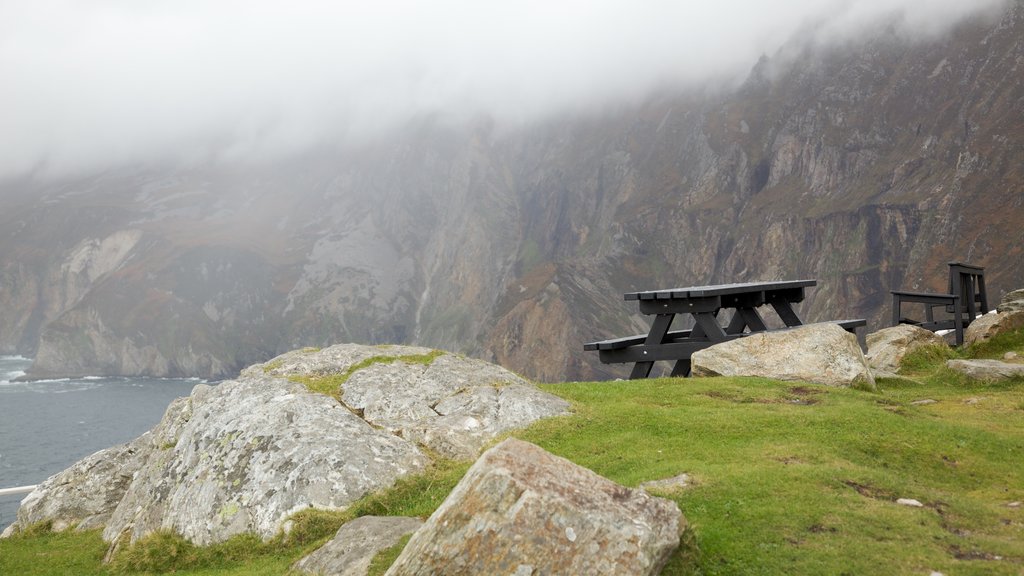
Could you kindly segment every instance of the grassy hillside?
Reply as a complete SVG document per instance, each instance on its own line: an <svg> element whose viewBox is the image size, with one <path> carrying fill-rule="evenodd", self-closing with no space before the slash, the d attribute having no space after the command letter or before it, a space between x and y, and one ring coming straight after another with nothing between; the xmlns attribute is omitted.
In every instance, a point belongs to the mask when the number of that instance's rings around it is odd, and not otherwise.
<svg viewBox="0 0 1024 576"><path fill-rule="evenodd" d="M881 380L879 394L757 379L726 378L557 384L543 387L573 402L574 415L542 422L517 435L628 486L685 472L693 478L694 486L663 495L677 501L693 528L665 574L957 574L1021 574L1024 570L1024 386L1024 380L995 385L968 381L943 368L946 356L1000 357L1009 349L1024 355L1024 331L964 352L935 352L914 357L902 379ZM212 575L283 574L292 562L328 536L346 519L363 514L429 515L468 467L468 463L444 463L422 476L409 479L390 491L365 499L345 514L311 513L300 518L291 534L264 545L244 537L200 551L171 535L159 535L120 554L113 566L100 564L105 548L97 533L27 535L0 542L0 574L60 574L175 573ZM918 500L920 507L897 504L901 498Z"/></svg>

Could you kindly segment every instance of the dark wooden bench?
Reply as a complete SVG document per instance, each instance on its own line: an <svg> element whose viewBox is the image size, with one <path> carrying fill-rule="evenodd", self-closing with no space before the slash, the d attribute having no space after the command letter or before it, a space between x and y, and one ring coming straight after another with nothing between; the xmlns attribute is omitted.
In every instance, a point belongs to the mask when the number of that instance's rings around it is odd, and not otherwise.
<svg viewBox="0 0 1024 576"><path fill-rule="evenodd" d="M623 349L634 345L643 344L648 336L647 334L639 334L637 335L624 337L594 342L584 344L584 351L614 350ZM667 340L675 340L689 337L692 330L678 330L676 331L669 331L667 335Z"/></svg>
<svg viewBox="0 0 1024 576"><path fill-rule="evenodd" d="M984 278L984 269L978 266L952 261L949 265L948 293L892 291L892 325L905 324L912 324L933 331L953 329L957 346L964 343L964 330L977 316L980 311L983 315L988 309L988 304ZM917 320L902 315L902 306L907 303L924 304L925 320ZM940 308L953 317L944 319L936 319L934 310Z"/></svg>

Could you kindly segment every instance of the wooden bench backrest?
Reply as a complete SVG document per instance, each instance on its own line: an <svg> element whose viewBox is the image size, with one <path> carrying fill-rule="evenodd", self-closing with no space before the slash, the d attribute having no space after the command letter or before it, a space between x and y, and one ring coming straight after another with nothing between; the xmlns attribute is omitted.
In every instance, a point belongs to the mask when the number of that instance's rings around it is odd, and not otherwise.
<svg viewBox="0 0 1024 576"><path fill-rule="evenodd" d="M977 266L952 261L949 265L949 293L960 296L960 306L968 310L984 313L988 311L988 305L984 279L984 268Z"/></svg>

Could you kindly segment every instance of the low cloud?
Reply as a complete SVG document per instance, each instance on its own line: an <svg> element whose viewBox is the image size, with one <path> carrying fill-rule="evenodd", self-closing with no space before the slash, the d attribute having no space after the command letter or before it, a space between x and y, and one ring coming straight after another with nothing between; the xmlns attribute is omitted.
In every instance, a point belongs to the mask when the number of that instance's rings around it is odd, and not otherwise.
<svg viewBox="0 0 1024 576"><path fill-rule="evenodd" d="M822 39L845 38L862 33L882 17L902 13L907 29L925 35L940 34L952 23L976 11L996 9L1004 0L798 0L709 2L658 0L472 2L467 0L344 2L157 0L0 0L0 178L29 173L61 175L139 162L261 158L299 151L325 143L358 141L426 112L460 118L487 115L510 126L569 111L591 111L614 103L634 101L659 88L734 81L744 75L760 55L773 53L794 32L812 25Z"/></svg>

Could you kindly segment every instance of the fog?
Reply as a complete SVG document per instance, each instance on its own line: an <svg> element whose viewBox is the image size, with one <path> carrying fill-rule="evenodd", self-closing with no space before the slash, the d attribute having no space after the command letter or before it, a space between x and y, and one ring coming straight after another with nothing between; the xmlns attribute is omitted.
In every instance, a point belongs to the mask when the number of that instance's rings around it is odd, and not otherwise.
<svg viewBox="0 0 1024 576"><path fill-rule="evenodd" d="M882 19L900 15L905 33L931 37L974 11L996 9L1003 0L739 0L716 2L681 0L524 0L497 2L459 0L358 2L202 0L0 0L0 178L32 173L39 177L73 174L133 163L261 160L325 144L357 143L426 113L455 122L484 115L511 127L570 111L582 114L638 100L654 90L739 81L762 54L771 54L798 30L811 30L823 41L841 40L870 31Z"/></svg>

